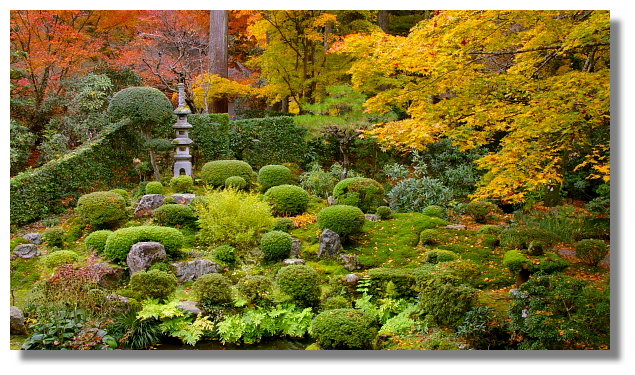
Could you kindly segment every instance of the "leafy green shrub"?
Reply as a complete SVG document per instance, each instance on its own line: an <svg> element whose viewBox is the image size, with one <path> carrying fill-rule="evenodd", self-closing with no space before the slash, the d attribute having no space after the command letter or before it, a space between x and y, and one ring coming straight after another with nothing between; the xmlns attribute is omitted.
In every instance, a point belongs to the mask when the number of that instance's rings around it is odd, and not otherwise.
<svg viewBox="0 0 635 375"><path fill-rule="evenodd" d="M310 170L300 175L300 185L313 195L323 198L326 198L330 195L338 180L332 173L325 171L317 164L313 164Z"/></svg>
<svg viewBox="0 0 635 375"><path fill-rule="evenodd" d="M466 285L461 284L451 279L433 278L423 283L418 308L421 315L425 316L426 320L430 321L441 326L455 327L462 323L466 313L472 309L477 300L477 290Z"/></svg>
<svg viewBox="0 0 635 375"><path fill-rule="evenodd" d="M245 189L247 186L247 182L243 177L237 176L233 176L229 177L225 180L224 185L227 188L231 188L239 190Z"/></svg>
<svg viewBox="0 0 635 375"><path fill-rule="evenodd" d="M174 274L158 270L153 270L136 272L131 276L128 288L131 292L133 296L139 300L152 299L167 300L176 290L178 281Z"/></svg>
<svg viewBox="0 0 635 375"><path fill-rule="evenodd" d="M174 273L169 263L163 262L159 262L157 263L153 263L148 270L149 271L156 270L165 272L170 273Z"/></svg>
<svg viewBox="0 0 635 375"><path fill-rule="evenodd" d="M248 275L238 280L237 287L238 291L250 302L257 304L267 299L271 296L273 289L273 281L268 277L260 275Z"/></svg>
<svg viewBox="0 0 635 375"><path fill-rule="evenodd" d="M275 230L281 231L289 233L295 228L295 224L293 220L289 218L277 218L275 224L273 228Z"/></svg>
<svg viewBox="0 0 635 375"><path fill-rule="evenodd" d="M118 262L125 262L128 253L133 245L138 242L143 242L152 241L162 243L168 256L175 257L179 254L179 249L183 246L184 240L183 234L177 229L168 227L152 226L135 226L137 227L122 228L112 233L108 238L104 249L104 253L108 258Z"/></svg>
<svg viewBox="0 0 635 375"><path fill-rule="evenodd" d="M417 293L415 290L416 288L418 275L416 269L404 268L375 268L368 271L368 276L370 280L369 293L375 295L386 295L389 282L393 285L395 297L403 298L416 297Z"/></svg>
<svg viewBox="0 0 635 375"><path fill-rule="evenodd" d="M576 243L575 246L576 256L586 263L593 266L597 266L607 255L609 251L609 246L605 242L601 240L589 239L585 239Z"/></svg>
<svg viewBox="0 0 635 375"><path fill-rule="evenodd" d="M230 127L228 114L214 113L216 114L191 114L187 116L188 122L193 125L189 132L190 137L194 142L194 147L192 150L195 160L208 160L229 159L234 156L230 148Z"/></svg>
<svg viewBox="0 0 635 375"><path fill-rule="evenodd" d="M166 130L169 130L169 126L173 117L172 111L173 111L172 105L168 98L159 90L151 87L130 87L117 92L113 97L108 108L108 112L113 122L125 118L129 119L132 124L144 126L155 125L166 125Z"/></svg>
<svg viewBox="0 0 635 375"><path fill-rule="evenodd" d="M153 211L153 217L155 222L161 225L170 226L178 226L189 227L194 226L197 219L193 209L190 206L178 204L164 204Z"/></svg>
<svg viewBox="0 0 635 375"><path fill-rule="evenodd" d="M445 219L447 216L447 210L443 207L436 205L432 205L425 207L422 211L423 214L434 217L437 217Z"/></svg>
<svg viewBox="0 0 635 375"><path fill-rule="evenodd" d="M363 226L365 222L365 217L361 209L353 206L343 205L335 205L323 209L317 213L317 221L320 229L329 229L337 233L341 236L346 238L351 235L361 232Z"/></svg>
<svg viewBox="0 0 635 375"><path fill-rule="evenodd" d="M506 330L505 323L494 308L486 306L476 306L465 315L465 320L457 330L457 334L469 342L471 348L476 349L488 350L493 349L505 349L510 338L509 334Z"/></svg>
<svg viewBox="0 0 635 375"><path fill-rule="evenodd" d="M483 225L480 229L479 227L478 233L481 234L495 235L497 236L501 234L503 230L503 228L499 226L495 225Z"/></svg>
<svg viewBox="0 0 635 375"><path fill-rule="evenodd" d="M86 223L96 228L103 228L110 227L117 224L126 218L126 204L124 199L117 193L103 191L101 192L96 192L81 196L78 201L75 211Z"/></svg>
<svg viewBox="0 0 635 375"><path fill-rule="evenodd" d="M128 206L130 203L130 195L126 190L117 188L118 189L113 189L109 191L120 195L125 201L126 206Z"/></svg>
<svg viewBox="0 0 635 375"><path fill-rule="evenodd" d="M208 245L217 246L227 244L233 246L240 252L250 250L257 246L260 234L272 228L274 223L270 207L266 202L262 202L257 196L252 195L229 189L231 190L216 191L209 193L206 203L201 201L195 205L195 209L198 214L200 230L199 235L202 242Z"/></svg>
<svg viewBox="0 0 635 375"><path fill-rule="evenodd" d="M421 178L411 178L405 179L399 182L392 188L388 194L390 208L396 212L422 212L424 208L433 205L443 205L452 199L452 192L437 179L423 177Z"/></svg>
<svg viewBox="0 0 635 375"><path fill-rule="evenodd" d="M279 289L284 293L290 296L296 301L304 305L313 305L319 300L320 294L320 287L319 276L316 270L309 266L305 265L293 265L282 267L278 272L276 278Z"/></svg>
<svg viewBox="0 0 635 375"><path fill-rule="evenodd" d="M222 245L217 247L212 250L212 256L214 260L220 263L231 267L235 265L238 260L236 253L236 249L229 245Z"/></svg>
<svg viewBox="0 0 635 375"><path fill-rule="evenodd" d="M378 206L382 204L384 197L384 191L383 186L373 179L361 177L354 177L342 180L336 184L333 190L333 196L337 204L342 205L347 205L359 207L364 212L374 212Z"/></svg>
<svg viewBox="0 0 635 375"><path fill-rule="evenodd" d="M162 183L158 181L151 181L150 183L149 181L145 188L145 193L148 194L163 194L164 192L164 188Z"/></svg>
<svg viewBox="0 0 635 375"><path fill-rule="evenodd" d="M478 223L486 223L491 217L491 215L496 214L501 212L497 205L490 202L484 201L472 201L466 206L465 213L470 216Z"/></svg>
<svg viewBox="0 0 635 375"><path fill-rule="evenodd" d="M194 182L191 176L185 175L175 176L171 178L170 183L170 187L174 192L179 193L193 193Z"/></svg>
<svg viewBox="0 0 635 375"><path fill-rule="evenodd" d="M346 298L342 296L333 296L335 297L330 297L326 299L326 300L322 305L322 310L329 310L345 308L351 308L351 301L350 301Z"/></svg>
<svg viewBox="0 0 635 375"><path fill-rule="evenodd" d="M426 252L425 261L428 263L437 264L437 263L454 261L457 257L456 253L448 250L431 250Z"/></svg>
<svg viewBox="0 0 635 375"><path fill-rule="evenodd" d="M266 192L270 188L274 186L285 185L291 184L293 181L292 173L290 169L283 165L266 165L261 168L258 173L258 182L260 185L261 192Z"/></svg>
<svg viewBox="0 0 635 375"><path fill-rule="evenodd" d="M249 183L252 181L252 177L254 172L251 166L246 162L239 160L217 160L208 162L203 166L200 175L202 180L209 185L216 187L224 185L227 178L234 176L239 176Z"/></svg>
<svg viewBox="0 0 635 375"><path fill-rule="evenodd" d="M320 348L325 349L370 349L377 330L375 329L373 319L357 309L336 309L324 311L316 316L311 323L310 330L311 337L315 339Z"/></svg>
<svg viewBox="0 0 635 375"><path fill-rule="evenodd" d="M51 253L41 258L41 261L44 266L50 269L56 268L62 265L74 263L78 258L78 254L76 252L69 250L59 250Z"/></svg>
<svg viewBox="0 0 635 375"><path fill-rule="evenodd" d="M267 190L264 196L264 200L270 204L274 213L277 215L295 215L300 214L306 211L310 199L309 195L305 190L298 186L292 185L278 185Z"/></svg>
<svg viewBox="0 0 635 375"><path fill-rule="evenodd" d="M264 261L276 261L284 259L288 257L292 248L293 240L292 236L285 232L277 231L266 232L261 238L260 243L260 248L264 254Z"/></svg>
<svg viewBox="0 0 635 375"><path fill-rule="evenodd" d="M50 228L44 231L42 235L42 239L51 247L63 247L65 235L64 230L60 227L53 227L55 228Z"/></svg>
<svg viewBox="0 0 635 375"><path fill-rule="evenodd" d="M93 250L99 252L97 253L101 253L104 251L107 239L113 232L109 230L100 230L91 233L86 237L85 241L85 245L88 250Z"/></svg>
<svg viewBox="0 0 635 375"><path fill-rule="evenodd" d="M379 206L376 210L376 214L380 220L386 220L391 219L393 214L391 209L387 206Z"/></svg>
<svg viewBox="0 0 635 375"><path fill-rule="evenodd" d="M435 229L425 229L420 233L419 238L419 244L422 245L435 245L440 244L442 239L439 231Z"/></svg>
<svg viewBox="0 0 635 375"><path fill-rule="evenodd" d="M192 288L197 300L206 306L217 305L225 305L230 303L232 299L231 289L232 291L232 285L228 278L220 274L214 273L206 274L200 277L193 283Z"/></svg>

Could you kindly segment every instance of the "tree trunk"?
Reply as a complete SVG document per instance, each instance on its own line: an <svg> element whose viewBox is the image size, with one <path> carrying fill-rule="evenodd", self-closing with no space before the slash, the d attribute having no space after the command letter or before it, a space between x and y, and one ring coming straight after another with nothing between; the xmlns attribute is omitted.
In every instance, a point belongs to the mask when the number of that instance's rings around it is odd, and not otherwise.
<svg viewBox="0 0 635 375"><path fill-rule="evenodd" d="M228 12L225 10L210 10L210 29L209 52L209 73L216 74L224 78L228 78ZM227 99L220 99L214 101L210 109L211 113L228 113L228 104Z"/></svg>
<svg viewBox="0 0 635 375"><path fill-rule="evenodd" d="M387 10L379 10L378 13L377 25L386 33L388 33L389 23L389 15Z"/></svg>

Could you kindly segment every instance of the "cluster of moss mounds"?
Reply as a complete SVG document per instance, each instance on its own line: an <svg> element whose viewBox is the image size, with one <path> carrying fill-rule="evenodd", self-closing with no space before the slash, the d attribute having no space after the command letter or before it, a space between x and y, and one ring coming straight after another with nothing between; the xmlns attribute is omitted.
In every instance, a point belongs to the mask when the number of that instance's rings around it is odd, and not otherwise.
<svg viewBox="0 0 635 375"><path fill-rule="evenodd" d="M125 262L128 253L133 245L138 242L150 241L162 243L168 256L175 257L178 255L178 250L182 247L184 240L183 234L177 229L168 227L154 226L138 226L136 227L122 228L112 233L107 239L104 250L104 254L109 258L117 262Z"/></svg>
<svg viewBox="0 0 635 375"><path fill-rule="evenodd" d="M378 182L370 178L358 177L354 177L345 179L336 184L333 190L333 196L337 204L354 206L358 207L364 212L375 212L376 209L383 204L385 194L383 186Z"/></svg>
<svg viewBox="0 0 635 375"><path fill-rule="evenodd" d="M203 181L209 185L216 187L223 186L228 178L234 176L238 176L243 178L248 183L252 182L255 173L250 165L244 161L236 160L217 160L215 161L211 161L205 164L202 168L200 176Z"/></svg>

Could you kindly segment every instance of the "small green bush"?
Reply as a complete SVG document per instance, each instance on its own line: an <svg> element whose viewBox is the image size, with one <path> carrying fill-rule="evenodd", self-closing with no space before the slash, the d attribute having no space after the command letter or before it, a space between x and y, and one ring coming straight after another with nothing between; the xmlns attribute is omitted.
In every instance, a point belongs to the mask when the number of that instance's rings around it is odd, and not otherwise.
<svg viewBox="0 0 635 375"><path fill-rule="evenodd" d="M323 209L317 213L317 221L320 229L329 229L339 234L340 236L345 237L361 232L363 226L365 222L365 217L363 211L357 207L345 205L335 205Z"/></svg>
<svg viewBox="0 0 635 375"><path fill-rule="evenodd" d="M293 265L282 267L277 274L277 285L282 292L292 297L297 302L304 305L315 305L320 296L320 287L319 276L316 270L309 266L305 265Z"/></svg>
<svg viewBox="0 0 635 375"><path fill-rule="evenodd" d="M292 249L293 239L291 235L285 232L279 231L266 232L261 238L260 243L260 248L264 254L264 261L275 261L282 260L288 257Z"/></svg>
<svg viewBox="0 0 635 375"><path fill-rule="evenodd" d="M207 306L214 305L228 305L232 300L232 293L231 295L232 285L228 278L220 274L214 273L206 274L200 277L193 283L192 288L197 300L202 304Z"/></svg>
<svg viewBox="0 0 635 375"><path fill-rule="evenodd" d="M258 275L247 275L239 280L237 284L237 289L249 302L257 304L271 297L274 285L272 280L266 276Z"/></svg>
<svg viewBox="0 0 635 375"><path fill-rule="evenodd" d="M351 301L350 301L346 298L342 296L335 296L333 297L327 298L325 302L322 305L322 310L331 310L345 308L351 308L352 306Z"/></svg>
<svg viewBox="0 0 635 375"><path fill-rule="evenodd" d="M352 177L343 180L336 184L333 190L333 196L337 204L342 205L347 205L359 207L364 212L373 212L383 203L385 193L382 185L373 179L361 177Z"/></svg>
<svg viewBox="0 0 635 375"><path fill-rule="evenodd" d="M533 267L534 270L543 274L551 274L563 271L565 269L570 265L570 262L565 259L559 255L555 253L551 252L546 252L543 256L539 257L539 263Z"/></svg>
<svg viewBox="0 0 635 375"><path fill-rule="evenodd" d="M416 288L418 275L416 269L406 268L376 268L368 270L368 276L370 280L369 291L371 294L385 296L388 288L388 284L391 283L394 285L396 296L402 298L408 298L417 296Z"/></svg>
<svg viewBox="0 0 635 375"><path fill-rule="evenodd" d="M609 247L604 241L595 239L585 239L580 241L575 244L576 256L589 265L596 266L606 257L609 252Z"/></svg>
<svg viewBox="0 0 635 375"><path fill-rule="evenodd" d="M90 233L85 240L85 245L88 251L96 251L101 254L104 251L107 239L113 232L109 230L101 230Z"/></svg>
<svg viewBox="0 0 635 375"><path fill-rule="evenodd" d="M376 211L376 214L380 220L387 220L393 217L393 213L389 206L379 206Z"/></svg>
<svg viewBox="0 0 635 375"><path fill-rule="evenodd" d="M55 228L50 228L44 231L42 235L43 240L51 247L57 247L62 248L64 244L64 240L65 236L64 230L60 227L53 227Z"/></svg>
<svg viewBox="0 0 635 375"><path fill-rule="evenodd" d="M505 253L503 259L503 265L513 272L517 272L523 269L527 269L531 268L531 261L521 252L517 250L510 250Z"/></svg>
<svg viewBox="0 0 635 375"><path fill-rule="evenodd" d="M151 181L150 183L149 181L145 188L145 193L148 194L164 194L164 188L162 183L158 181Z"/></svg>
<svg viewBox="0 0 635 375"><path fill-rule="evenodd" d="M154 221L160 225L169 226L178 226L189 227L194 226L197 219L193 209L190 206L178 204L164 204L153 211Z"/></svg>
<svg viewBox="0 0 635 375"><path fill-rule="evenodd" d="M124 118L128 118L132 124L146 128L149 126L168 125L173 118L173 108L169 99L159 89L148 87L130 87L117 92L112 98L107 111L110 116L112 121L118 121Z"/></svg>
<svg viewBox="0 0 635 375"><path fill-rule="evenodd" d="M458 283L449 279L437 278L433 278L424 283L420 295L420 301L418 307L420 314L424 316L428 320L438 325L454 328L461 324L464 320L466 313L471 310L477 301L477 290L469 286Z"/></svg>
<svg viewBox="0 0 635 375"><path fill-rule="evenodd" d="M217 247L212 250L212 256L214 260L224 265L231 267L235 265L238 260L235 248L229 245L222 245Z"/></svg>
<svg viewBox="0 0 635 375"><path fill-rule="evenodd" d="M243 177L237 176L232 176L230 177L229 177L225 180L224 185L226 188L230 188L234 189L241 190L245 189L247 186L247 182Z"/></svg>
<svg viewBox="0 0 635 375"><path fill-rule="evenodd" d="M502 231L499 237L502 246L525 250L531 255L540 255L545 251L550 250L560 239L553 233L538 227L513 226Z"/></svg>
<svg viewBox="0 0 635 375"><path fill-rule="evenodd" d="M498 206L490 202L484 201L471 201L467 206L465 210L465 214L472 216L474 220L478 223L486 223L491 217L491 215L496 214L501 212Z"/></svg>
<svg viewBox="0 0 635 375"><path fill-rule="evenodd" d="M480 229L479 227L478 233L481 234L496 235L496 236L500 235L503 230L503 228L499 226L495 225L483 225Z"/></svg>
<svg viewBox="0 0 635 375"><path fill-rule="evenodd" d="M293 179L292 172L289 168L283 165L266 165L261 168L258 173L258 182L260 185L261 192L266 192L270 188L276 186L283 185L287 185L293 183Z"/></svg>
<svg viewBox="0 0 635 375"><path fill-rule="evenodd" d="M157 263L153 263L148 270L149 271L156 270L165 272L170 273L174 273L169 263L163 262L159 262Z"/></svg>
<svg viewBox="0 0 635 375"><path fill-rule="evenodd" d="M130 195L126 190L122 189L113 189L109 191L120 195L125 201L127 207L130 203Z"/></svg>
<svg viewBox="0 0 635 375"><path fill-rule="evenodd" d="M422 245L436 245L441 243L441 238L440 233L438 230L434 229L424 229L420 234L419 239L419 244Z"/></svg>
<svg viewBox="0 0 635 375"><path fill-rule="evenodd" d="M486 247L490 248L494 248L500 245L500 241L498 237L498 236L490 234L484 234L482 235L481 236L481 244Z"/></svg>
<svg viewBox="0 0 635 375"><path fill-rule="evenodd" d="M183 246L184 240L183 234L178 230L174 228L157 226L135 226L137 227L122 228L112 233L108 238L104 249L104 253L108 258L118 262L125 262L128 253L133 245L138 242L152 241L162 243L168 256L175 257L179 254L179 249Z"/></svg>
<svg viewBox="0 0 635 375"><path fill-rule="evenodd" d="M74 263L78 258L78 254L76 252L69 250L59 250L51 253L41 258L41 261L44 266L50 269L56 268L62 265Z"/></svg>
<svg viewBox="0 0 635 375"><path fill-rule="evenodd" d="M200 176L203 181L209 185L216 187L223 186L228 178L234 176L242 177L247 183L251 183L254 172L251 166L246 162L238 160L217 160L206 163L202 168Z"/></svg>
<svg viewBox="0 0 635 375"><path fill-rule="evenodd" d="M170 187L174 192L179 193L193 193L194 182L191 176L185 175L177 176L171 178L170 183Z"/></svg>
<svg viewBox="0 0 635 375"><path fill-rule="evenodd" d="M438 217L444 219L447 217L447 210L443 207L436 205L431 205L426 207L425 207L422 212L423 214L434 217Z"/></svg>
<svg viewBox="0 0 635 375"><path fill-rule="evenodd" d="M293 220L289 218L277 218L273 229L276 230L285 232L289 233L295 228L295 224Z"/></svg>
<svg viewBox="0 0 635 375"><path fill-rule="evenodd" d="M456 253L448 250L431 250L425 253L425 261L428 263L437 264L437 263L454 261L457 257Z"/></svg>
<svg viewBox="0 0 635 375"><path fill-rule="evenodd" d="M115 225L122 221L127 217L126 210L126 202L119 194L111 192L96 192L84 195L79 198L75 211L82 219L85 223L89 224L95 228L107 228Z"/></svg>
<svg viewBox="0 0 635 375"><path fill-rule="evenodd" d="M311 335L316 341L320 348L328 350L331 349L370 349L377 331L373 319L361 311L347 308L324 311L316 316L312 322L309 331Z"/></svg>
<svg viewBox="0 0 635 375"><path fill-rule="evenodd" d="M278 185L267 190L264 196L264 200L270 204L275 215L295 215L300 214L306 211L310 199L309 195L305 190L298 186L292 185Z"/></svg>
<svg viewBox="0 0 635 375"><path fill-rule="evenodd" d="M128 288L134 297L139 300L152 299L166 300L176 291L178 280L174 274L155 269L153 270L136 272L131 277Z"/></svg>

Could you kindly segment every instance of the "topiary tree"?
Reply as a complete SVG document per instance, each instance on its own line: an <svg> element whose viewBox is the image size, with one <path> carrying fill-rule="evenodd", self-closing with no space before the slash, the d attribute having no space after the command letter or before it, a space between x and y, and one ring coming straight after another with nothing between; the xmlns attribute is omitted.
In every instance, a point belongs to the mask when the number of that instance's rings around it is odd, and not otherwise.
<svg viewBox="0 0 635 375"><path fill-rule="evenodd" d="M273 281L268 277L260 275L248 275L238 280L237 287L238 291L250 302L255 304L259 304L267 300L271 296L273 289Z"/></svg>
<svg viewBox="0 0 635 375"><path fill-rule="evenodd" d="M319 275L315 269L306 265L292 265L281 268L278 272L276 278L279 289L284 293L292 297L299 304L311 306L316 305L320 297L320 288Z"/></svg>
<svg viewBox="0 0 635 375"><path fill-rule="evenodd" d="M196 298L203 306L220 305L226 305L232 302L232 293L231 295L232 285L228 278L220 274L214 273L206 274L200 277L193 283L192 288Z"/></svg>
<svg viewBox="0 0 635 375"><path fill-rule="evenodd" d="M166 300L175 292L178 281L174 274L156 269L146 271L141 271L134 273L131 277L128 288L133 296L139 300L152 299Z"/></svg>
<svg viewBox="0 0 635 375"><path fill-rule="evenodd" d="M96 228L105 228L114 226L127 217L125 200L119 194L112 192L102 191L84 195L79 198L75 211L82 219L85 222Z"/></svg>
<svg viewBox="0 0 635 375"><path fill-rule="evenodd" d="M194 226L197 218L193 210L190 206L178 204L164 204L153 211L153 215L154 221L160 225L190 227Z"/></svg>
<svg viewBox="0 0 635 375"><path fill-rule="evenodd" d="M361 209L357 207L345 205L335 205L323 209L317 213L317 221L320 229L329 229L339 234L340 236L345 238L361 231L365 221L365 217Z"/></svg>
<svg viewBox="0 0 635 375"><path fill-rule="evenodd" d="M217 160L215 161L211 161L205 164L202 168L200 176L203 181L209 185L216 187L223 186L228 178L234 176L242 177L246 182L250 183L253 179L254 172L251 166L246 162L238 160Z"/></svg>
<svg viewBox="0 0 635 375"><path fill-rule="evenodd" d="M137 227L122 228L112 233L108 238L104 249L104 253L108 258L121 263L125 262L128 253L133 245L138 242L151 241L158 242L163 245L168 256L175 257L179 255L179 250L182 246L184 241L184 236L180 231L174 228L157 226L135 226Z"/></svg>
<svg viewBox="0 0 635 375"><path fill-rule="evenodd" d="M312 338L315 339L321 349L367 349L371 348L373 340L377 332L374 321L371 317L359 310L347 308L343 308L324 311L316 316L311 323L309 331Z"/></svg>
<svg viewBox="0 0 635 375"><path fill-rule="evenodd" d="M88 251L96 251L99 253L103 253L106 243L107 239L113 232L109 230L100 230L92 233L87 236L85 240L85 245Z"/></svg>
<svg viewBox="0 0 635 375"><path fill-rule="evenodd" d="M336 184L333 190L333 196L337 204L354 206L358 207L364 212L374 212L378 206L382 205L385 195L383 186L373 179L361 177L352 177L343 180Z"/></svg>
<svg viewBox="0 0 635 375"><path fill-rule="evenodd" d="M292 249L293 239L291 235L285 232L273 230L273 231L265 233L261 238L260 243L260 248L264 254L264 261L276 261L284 259L288 257Z"/></svg>
<svg viewBox="0 0 635 375"><path fill-rule="evenodd" d="M170 187L174 192L179 193L193 193L194 182L191 176L185 175L175 176L170 179Z"/></svg>
<svg viewBox="0 0 635 375"><path fill-rule="evenodd" d="M148 194L163 194L164 192L164 188L162 183L158 181L151 181L150 183L149 181L145 188L145 193Z"/></svg>
<svg viewBox="0 0 635 375"><path fill-rule="evenodd" d="M128 119L131 125L138 129L147 144L152 140L154 135L165 137L169 135L170 128L169 126L173 118L173 108L171 102L162 92L157 89L149 87L131 87L122 90L115 94L111 100L107 111L110 117L113 122L119 121L123 119ZM157 165L154 151L149 147L150 162L152 166L155 180L160 180L161 176Z"/></svg>
<svg viewBox="0 0 635 375"><path fill-rule="evenodd" d="M283 165L266 165L261 168L258 173L258 182L260 185L261 192L266 192L270 188L274 186L291 184L293 182L292 171L287 167Z"/></svg>
<svg viewBox="0 0 635 375"><path fill-rule="evenodd" d="M305 190L298 186L292 185L280 185L269 188L264 196L264 200L270 204L275 215L295 215L300 214L306 211L310 199L309 195Z"/></svg>

